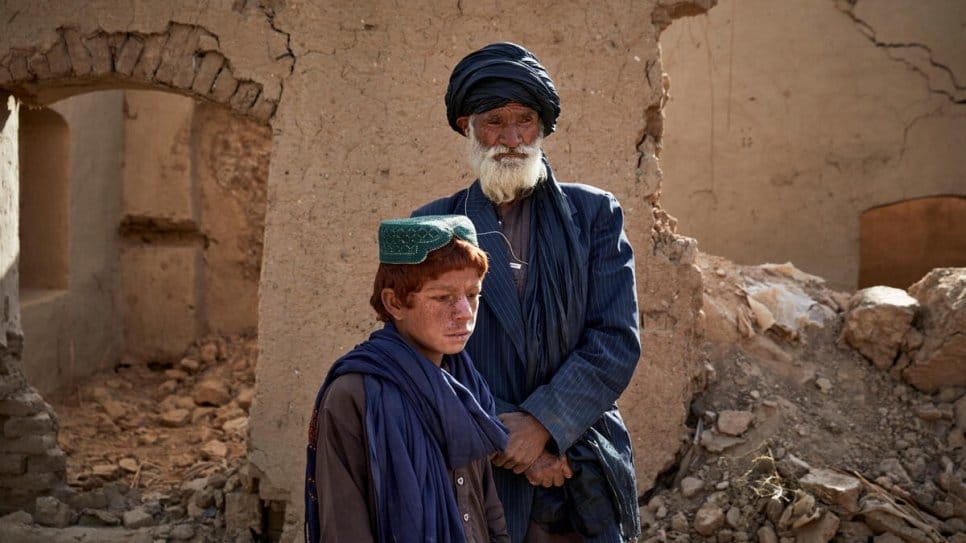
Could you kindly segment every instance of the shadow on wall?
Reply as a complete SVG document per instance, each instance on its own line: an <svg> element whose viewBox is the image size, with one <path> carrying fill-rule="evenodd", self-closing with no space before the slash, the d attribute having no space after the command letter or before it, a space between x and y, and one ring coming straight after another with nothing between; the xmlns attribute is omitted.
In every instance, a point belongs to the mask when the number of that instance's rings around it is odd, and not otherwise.
<svg viewBox="0 0 966 543"><path fill-rule="evenodd" d="M952 267L966 267L966 196L935 196L907 200L869 209L862 213L860 220L860 246L859 289L881 284L905 290L935 268Z"/></svg>

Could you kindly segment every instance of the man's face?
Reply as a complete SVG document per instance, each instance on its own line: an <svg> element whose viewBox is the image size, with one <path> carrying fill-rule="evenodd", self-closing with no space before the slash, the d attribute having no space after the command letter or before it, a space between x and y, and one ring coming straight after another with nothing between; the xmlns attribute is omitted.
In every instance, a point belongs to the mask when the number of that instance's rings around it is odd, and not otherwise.
<svg viewBox="0 0 966 543"><path fill-rule="evenodd" d="M458 125L466 131L469 139L469 158L475 174L479 177L484 194L496 204L509 202L530 191L546 174L541 158L542 128L537 111L517 103L508 104L470 117L462 117L457 120Z"/></svg>

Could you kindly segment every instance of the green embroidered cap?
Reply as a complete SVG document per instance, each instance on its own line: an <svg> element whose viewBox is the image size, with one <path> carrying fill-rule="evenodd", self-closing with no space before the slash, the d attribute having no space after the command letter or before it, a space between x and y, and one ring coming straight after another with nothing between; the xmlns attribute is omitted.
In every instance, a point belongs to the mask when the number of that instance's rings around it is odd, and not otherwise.
<svg viewBox="0 0 966 543"><path fill-rule="evenodd" d="M378 235L380 256L380 262L390 264L417 264L423 262L431 251L438 249L449 243L454 236L478 246L476 231L473 224L468 217L461 215L433 215L409 218L385 220L380 223Z"/></svg>

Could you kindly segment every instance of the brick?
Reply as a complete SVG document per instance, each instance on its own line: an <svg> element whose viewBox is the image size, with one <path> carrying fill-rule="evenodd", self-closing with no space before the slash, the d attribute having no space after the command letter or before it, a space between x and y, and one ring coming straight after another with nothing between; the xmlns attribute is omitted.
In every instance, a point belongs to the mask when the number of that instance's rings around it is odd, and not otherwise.
<svg viewBox="0 0 966 543"><path fill-rule="evenodd" d="M80 35L75 29L66 29L62 32L74 74L81 76L89 74L92 69L92 61L91 56L84 44Z"/></svg>
<svg viewBox="0 0 966 543"><path fill-rule="evenodd" d="M66 474L66 456L63 450L56 448L48 451L43 455L34 455L27 457L26 469L27 473L51 473Z"/></svg>
<svg viewBox="0 0 966 543"><path fill-rule="evenodd" d="M115 71L121 74L130 76L131 75L144 48L144 43L139 39L130 35L120 47L115 64Z"/></svg>
<svg viewBox="0 0 966 543"><path fill-rule="evenodd" d="M53 433L44 435L34 435L21 437L16 439L0 438L0 451L7 453L19 453L31 455L41 455L45 454L51 449L56 447L56 438Z"/></svg>
<svg viewBox="0 0 966 543"><path fill-rule="evenodd" d="M276 102L267 98L264 94L259 96L258 100L252 108L247 113L257 119L264 122L270 121L274 114L277 106Z"/></svg>
<svg viewBox="0 0 966 543"><path fill-rule="evenodd" d="M13 417L6 421L3 426L3 432L6 437L13 438L30 435L52 433L57 431L57 425L47 412L42 412L30 417Z"/></svg>
<svg viewBox="0 0 966 543"><path fill-rule="evenodd" d="M50 76L50 68L46 56L39 52L32 55L27 61L28 69L37 79L44 79Z"/></svg>
<svg viewBox="0 0 966 543"><path fill-rule="evenodd" d="M31 490L40 491L54 488L64 483L63 478L53 473L40 473L38 474L29 474L13 476L0 476L0 487L5 488L30 491Z"/></svg>
<svg viewBox="0 0 966 543"><path fill-rule="evenodd" d="M111 73L113 69L112 57L108 43L107 35L102 34L83 39L84 43L91 56L91 73L99 75L105 75Z"/></svg>
<svg viewBox="0 0 966 543"><path fill-rule="evenodd" d="M26 53L17 53L12 55L8 67L13 81L33 80L32 74L27 70Z"/></svg>
<svg viewBox="0 0 966 543"><path fill-rule="evenodd" d="M234 95L239 83L234 77L227 65L219 73L212 88L211 97L219 103L227 104L229 99Z"/></svg>
<svg viewBox="0 0 966 543"><path fill-rule="evenodd" d="M0 454L0 474L11 475L19 475L25 473L27 468L26 455L20 454Z"/></svg>
<svg viewBox="0 0 966 543"><path fill-rule="evenodd" d="M161 63L155 75L155 79L163 83L174 84L177 76L182 82L185 78L184 72L186 68L192 68L193 56L198 42L198 38L201 32L199 27L177 24L173 24L170 29L168 38L161 55ZM189 81L187 86L191 86Z"/></svg>
<svg viewBox="0 0 966 543"><path fill-rule="evenodd" d="M155 34L148 37L144 40L143 47L139 59L132 72L132 76L142 79L148 80L152 80L161 62L161 53L168 38L167 34Z"/></svg>
<svg viewBox="0 0 966 543"><path fill-rule="evenodd" d="M209 52L202 57L199 68L192 84L191 90L200 95L207 96L210 92L217 76L222 68L225 60L224 56L216 52Z"/></svg>
<svg viewBox="0 0 966 543"><path fill-rule="evenodd" d="M33 415L45 410L46 404L41 396L32 389L26 389L3 400L0 400L0 415L15 416L24 417Z"/></svg>
<svg viewBox="0 0 966 543"><path fill-rule="evenodd" d="M244 113L248 111L256 101L261 90L261 85L255 83L250 81L246 81L239 84L238 88L229 101L232 108L240 112Z"/></svg>
<svg viewBox="0 0 966 543"><path fill-rule="evenodd" d="M57 77L71 75L72 69L66 45L63 41L58 41L47 53L46 55L51 75Z"/></svg>

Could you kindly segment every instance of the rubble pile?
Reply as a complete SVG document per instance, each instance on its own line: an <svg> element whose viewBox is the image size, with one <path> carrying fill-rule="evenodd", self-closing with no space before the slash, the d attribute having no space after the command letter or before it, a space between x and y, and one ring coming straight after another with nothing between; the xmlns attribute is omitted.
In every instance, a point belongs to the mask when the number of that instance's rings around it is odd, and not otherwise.
<svg viewBox="0 0 966 543"><path fill-rule="evenodd" d="M0 541L201 541L248 540L264 531L257 476L246 462L248 413L253 397L257 341L253 338L211 336L192 345L177 363L165 364L123 361L111 372L96 375L54 404L60 423L58 439L66 455L68 485L42 497L24 510L0 518Z"/></svg>
<svg viewBox="0 0 966 543"><path fill-rule="evenodd" d="M705 286L705 337L709 364L706 389L695 397L678 462L659 478L657 486L642 497L643 541L785 542L966 542L966 351L966 269L937 269L907 291L877 287L848 295L825 288L824 281L785 264L748 267L703 254L699 259Z"/></svg>

